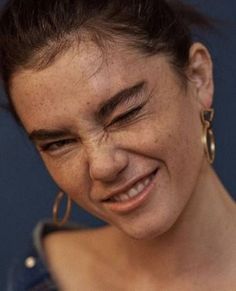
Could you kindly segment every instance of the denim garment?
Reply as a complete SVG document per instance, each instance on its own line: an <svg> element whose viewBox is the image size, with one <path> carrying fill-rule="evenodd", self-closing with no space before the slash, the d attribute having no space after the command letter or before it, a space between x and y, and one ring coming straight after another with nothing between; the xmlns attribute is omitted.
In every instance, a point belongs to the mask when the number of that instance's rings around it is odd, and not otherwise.
<svg viewBox="0 0 236 291"><path fill-rule="evenodd" d="M56 284L53 280L46 265L46 262L42 246L42 241L43 237L50 233L57 231L66 230L77 230L82 228L72 224L60 227L55 225L51 222L40 222L36 227L33 233L33 238L31 250L27 254L24 259L15 265L11 271L10 278L8 284L7 291L58 291Z"/></svg>

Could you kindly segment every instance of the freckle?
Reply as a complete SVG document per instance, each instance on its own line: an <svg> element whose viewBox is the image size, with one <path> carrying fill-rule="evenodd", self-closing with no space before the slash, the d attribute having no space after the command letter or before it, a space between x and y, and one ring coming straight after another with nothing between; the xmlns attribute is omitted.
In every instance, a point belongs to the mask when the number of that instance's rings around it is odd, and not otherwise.
<svg viewBox="0 0 236 291"><path fill-rule="evenodd" d="M91 105L90 104L89 100L88 102L86 102L87 105Z"/></svg>

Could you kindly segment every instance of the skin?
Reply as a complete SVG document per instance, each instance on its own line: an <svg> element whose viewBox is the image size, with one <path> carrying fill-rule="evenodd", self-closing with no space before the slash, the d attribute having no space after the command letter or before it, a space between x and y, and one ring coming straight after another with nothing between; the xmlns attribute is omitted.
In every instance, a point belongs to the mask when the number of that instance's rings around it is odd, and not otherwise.
<svg viewBox="0 0 236 291"><path fill-rule="evenodd" d="M45 240L45 250L49 265L62 290L76 290L76 286L83 286L85 290L123 290L124 286L130 286L125 290L218 290L232 290L236 288L235 251L235 206L210 165L206 159L202 142L203 126L200 119L201 110L211 107L213 95L212 64L208 51L203 45L197 43L192 46L189 55L189 65L185 73L188 78L185 86L167 56L161 54L150 57L144 56L120 43L106 49L103 55L97 46L88 41L69 50L46 69L40 71L24 70L18 72L12 77L11 95L16 110L28 134L42 129L52 131L66 129L67 134L59 139L41 140L34 140L45 164L54 180L74 201L94 215L108 222L109 226L101 229L49 235ZM155 184L144 204L133 211L121 214L111 211L101 199L116 189L138 177L150 174L158 167L158 173L155 179ZM100 105L121 90L143 82L145 84L142 91L128 104L119 105L112 114L101 119L96 116ZM144 103L138 114L120 122L114 122L116 117Z"/></svg>

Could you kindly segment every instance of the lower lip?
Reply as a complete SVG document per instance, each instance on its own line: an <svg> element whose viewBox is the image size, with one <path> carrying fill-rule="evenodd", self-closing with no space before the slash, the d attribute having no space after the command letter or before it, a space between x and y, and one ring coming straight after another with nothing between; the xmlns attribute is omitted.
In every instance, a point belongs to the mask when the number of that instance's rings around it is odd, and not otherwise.
<svg viewBox="0 0 236 291"><path fill-rule="evenodd" d="M148 199L149 195L152 190L154 186L156 181L156 177L158 173L158 169L155 174L155 176L153 176L151 182L144 188L142 192L140 192L137 196L133 197L128 200L124 201L118 201L114 202L110 201L105 202L105 206L111 211L119 213L126 213L134 210L144 204L144 202ZM153 174L154 173L150 174L153 175Z"/></svg>

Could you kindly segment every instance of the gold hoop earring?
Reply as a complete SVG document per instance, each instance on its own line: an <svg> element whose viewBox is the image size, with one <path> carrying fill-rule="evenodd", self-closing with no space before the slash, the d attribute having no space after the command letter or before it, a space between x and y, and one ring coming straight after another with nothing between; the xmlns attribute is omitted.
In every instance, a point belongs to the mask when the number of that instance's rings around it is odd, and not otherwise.
<svg viewBox="0 0 236 291"><path fill-rule="evenodd" d="M63 198L66 194L64 194L61 190L57 195L57 196L53 205L53 221L56 225L61 226L65 224L68 220L70 216L72 203L71 199L67 195L67 203L65 213L61 220L58 218L58 214L61 202Z"/></svg>
<svg viewBox="0 0 236 291"><path fill-rule="evenodd" d="M204 145L204 150L208 161L211 165L214 161L215 157L216 146L215 145L215 140L213 132L211 126L212 128L212 123L214 115L214 109L205 109L201 111L201 119L204 127L203 132L202 140Z"/></svg>

